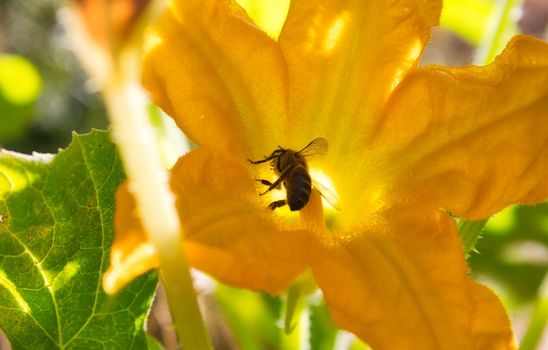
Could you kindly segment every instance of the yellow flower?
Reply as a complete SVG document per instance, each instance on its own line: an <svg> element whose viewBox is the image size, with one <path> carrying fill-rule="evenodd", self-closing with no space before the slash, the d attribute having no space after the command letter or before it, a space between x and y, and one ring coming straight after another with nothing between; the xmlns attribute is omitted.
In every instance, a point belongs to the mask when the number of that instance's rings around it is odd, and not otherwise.
<svg viewBox="0 0 548 350"><path fill-rule="evenodd" d="M416 67L433 25L437 25L442 1L406 0L292 1L284 27L276 41L260 30L232 0L175 0L154 30L145 61L144 82L154 99L200 147L181 158L172 170L171 182L186 235L185 247L192 265L231 285L277 294L307 268L312 271L336 324L355 333L376 349L514 349L510 323L499 300L491 291L469 278L457 227L448 212L469 219L484 219L513 203L533 203L548 198L548 44L526 36L516 37L492 65L484 67ZM246 159L260 160L279 146L297 151L317 137L324 137L330 146L326 156L309 161L312 177L337 195L339 210L335 210L314 191L303 210L291 213L286 207L270 210L269 203L286 195L282 189L258 196L266 188L255 179L277 179L267 165L251 165ZM155 253L148 245L132 210L132 200L125 188L118 192L117 235L106 280L115 290L140 273L157 266Z"/></svg>

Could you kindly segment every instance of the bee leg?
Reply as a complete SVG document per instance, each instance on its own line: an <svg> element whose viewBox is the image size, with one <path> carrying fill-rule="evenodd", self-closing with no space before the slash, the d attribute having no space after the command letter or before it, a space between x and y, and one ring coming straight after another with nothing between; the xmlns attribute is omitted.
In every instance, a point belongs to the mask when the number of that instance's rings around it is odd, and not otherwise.
<svg viewBox="0 0 548 350"><path fill-rule="evenodd" d="M266 186L271 186L272 184L273 183L265 179L256 179L256 181L261 183L262 184Z"/></svg>
<svg viewBox="0 0 548 350"><path fill-rule="evenodd" d="M265 179L257 179L255 180L266 186L272 186L272 182L269 181ZM281 189L281 184L281 183L277 185L279 186L276 186L276 189Z"/></svg>
<svg viewBox="0 0 548 350"><path fill-rule="evenodd" d="M271 160L276 159L280 157L286 152L286 150L280 147L280 149L278 149L272 152L273 153L269 156L265 156L265 158L264 159L255 161L248 159L246 160L252 164L259 164L264 163Z"/></svg>
<svg viewBox="0 0 548 350"><path fill-rule="evenodd" d="M292 166L287 166L280 175L278 179L273 183L271 184L267 190L262 193L260 193L261 196L271 191L272 189L277 188L280 186L281 186L281 184L294 169L294 167Z"/></svg>
<svg viewBox="0 0 548 350"><path fill-rule="evenodd" d="M258 164L263 163L269 160L267 156L265 159L261 160L255 161L248 159L247 160L249 163L254 164Z"/></svg>
<svg viewBox="0 0 548 350"><path fill-rule="evenodd" d="M285 200L277 200L279 201L275 201L271 203L270 203L269 207L271 210L275 210L277 208L287 205L287 201Z"/></svg>
<svg viewBox="0 0 548 350"><path fill-rule="evenodd" d="M250 159L248 159L246 160L252 164L259 164L264 163L271 160L279 157L279 154L277 153L273 153L273 154L269 156L265 156L265 158L261 160L254 161Z"/></svg>
<svg viewBox="0 0 548 350"><path fill-rule="evenodd" d="M283 181L287 176L287 174L286 173L284 177L284 173L281 174L283 175L279 177L275 182L270 184L267 190L262 193L260 193L261 196L269 192L275 188L277 188L281 186L281 184ZM262 181L261 182L262 184Z"/></svg>

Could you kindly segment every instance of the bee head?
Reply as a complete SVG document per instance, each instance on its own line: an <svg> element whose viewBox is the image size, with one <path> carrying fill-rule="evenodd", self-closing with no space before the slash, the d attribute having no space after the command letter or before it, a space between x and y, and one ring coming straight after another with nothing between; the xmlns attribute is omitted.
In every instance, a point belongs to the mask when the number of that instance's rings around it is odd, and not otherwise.
<svg viewBox="0 0 548 350"><path fill-rule="evenodd" d="M271 160L270 165L273 169L280 171L280 160L282 156L286 153L286 149L281 148L283 147L278 146L279 148L273 151L270 157L274 158Z"/></svg>

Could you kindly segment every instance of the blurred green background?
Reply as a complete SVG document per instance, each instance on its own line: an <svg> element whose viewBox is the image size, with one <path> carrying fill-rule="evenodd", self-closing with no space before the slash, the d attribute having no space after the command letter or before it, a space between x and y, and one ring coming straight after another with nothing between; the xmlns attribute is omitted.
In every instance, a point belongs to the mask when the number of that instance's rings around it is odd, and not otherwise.
<svg viewBox="0 0 548 350"><path fill-rule="evenodd" d="M63 23L66 13L61 0L0 0L0 147L24 153L36 151L52 153L68 145L73 131L86 132L93 128L106 129L108 125L105 108L96 85L86 76L72 52ZM472 274L497 292L509 310L522 349L548 349L548 334L546 327L548 308L548 203L532 207L512 207L498 214L489 221L485 233L469 258ZM309 296L309 307L299 316L297 328L290 337L283 335L284 297L275 298L219 285L203 276L196 279L202 284L201 302L207 311L207 319L218 349L260 349L297 348L303 334L307 335L310 349L366 349L365 345L355 341L349 333L339 331L330 323L328 313L319 295ZM548 0L505 1L487 0L446 0L442 20L442 27L434 30L431 42L424 55L423 64L463 65L488 61L500 50L511 35L520 32L547 39ZM173 349L176 345L164 295L161 289L148 324L149 330L166 348ZM0 349L10 349L6 339L0 336ZM309 331L298 332L305 328Z"/></svg>
<svg viewBox="0 0 548 350"><path fill-rule="evenodd" d="M65 2L54 0L0 0L0 145L5 148L27 153L34 151L43 152L57 152L58 148L67 146L70 141L72 130L83 132L93 127L105 129L108 125L105 109L96 87L89 81L72 52L66 32L62 24L66 11L61 7ZM12 96L11 91L20 91L22 96Z"/></svg>

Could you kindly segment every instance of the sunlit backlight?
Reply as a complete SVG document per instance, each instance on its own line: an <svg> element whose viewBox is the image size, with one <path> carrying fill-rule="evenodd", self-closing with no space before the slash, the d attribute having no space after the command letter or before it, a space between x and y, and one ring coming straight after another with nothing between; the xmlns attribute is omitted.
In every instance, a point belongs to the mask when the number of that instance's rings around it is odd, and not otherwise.
<svg viewBox="0 0 548 350"><path fill-rule="evenodd" d="M347 12L343 12L341 15L337 16L335 20L331 24L327 31L323 47L325 51L329 52L335 48L341 37L345 27L349 19L349 16Z"/></svg>
<svg viewBox="0 0 548 350"><path fill-rule="evenodd" d="M289 0L265 0L261 1L245 0L237 0L238 4L245 9L248 14L260 28L273 38L277 39L281 31L287 15L289 7Z"/></svg>
<svg viewBox="0 0 548 350"><path fill-rule="evenodd" d="M146 267L153 265L157 265L157 263L153 264L148 262L157 258L154 246L150 244L143 244L133 249L130 256L124 256L121 249L114 249L111 258L111 267L103 276L103 288L107 294L115 294L121 287L125 285L137 275L145 272L149 269ZM126 271L132 271L136 274L125 274Z"/></svg>
<svg viewBox="0 0 548 350"><path fill-rule="evenodd" d="M61 272L57 275L53 281L52 289L57 290L68 283L80 270L80 266L76 261L71 261L66 264Z"/></svg>
<svg viewBox="0 0 548 350"><path fill-rule="evenodd" d="M408 51L407 56L405 60L409 61L413 61L420 57L421 52L423 49L423 45L421 41L415 39L415 41ZM403 78L403 77L407 72L407 68L403 68L398 70L394 76L391 86L393 90L399 83ZM408 67L408 65L402 65L402 67Z"/></svg>
<svg viewBox="0 0 548 350"><path fill-rule="evenodd" d="M322 201L323 207L329 211L341 211L340 201L337 192L333 183L329 176L324 172L316 168L311 168L310 171L313 186L321 193L322 197Z"/></svg>
<svg viewBox="0 0 548 350"><path fill-rule="evenodd" d="M143 49L145 52L153 50L156 47L162 44L163 40L157 33L150 33L150 35L145 36L144 49Z"/></svg>
<svg viewBox="0 0 548 350"><path fill-rule="evenodd" d="M12 193L24 190L25 189L31 187L34 181L38 179L38 175L35 171L27 169L23 172L21 169L12 167L13 166L0 165L0 197L5 197L6 193ZM32 156L9 151L1 150L0 155L10 156L8 157L17 158L26 161L30 160L34 162L39 161L45 164L49 163L53 156L49 154L42 154L34 153Z"/></svg>
<svg viewBox="0 0 548 350"><path fill-rule="evenodd" d="M28 314L30 312L30 308L29 306L24 299L19 293L16 286L11 282L3 270L0 270L0 285L6 289L13 297L19 306L22 312L23 312Z"/></svg>

